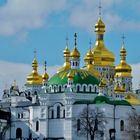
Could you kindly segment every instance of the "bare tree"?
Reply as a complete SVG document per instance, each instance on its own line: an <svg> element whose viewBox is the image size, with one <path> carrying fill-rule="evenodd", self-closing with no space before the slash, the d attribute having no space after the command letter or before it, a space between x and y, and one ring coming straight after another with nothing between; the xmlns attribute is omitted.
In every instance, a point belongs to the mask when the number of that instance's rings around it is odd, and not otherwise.
<svg viewBox="0 0 140 140"><path fill-rule="evenodd" d="M131 140L140 140L140 114L139 114L135 111L134 111L128 114L128 126L126 130L127 134L129 134L131 138Z"/></svg>
<svg viewBox="0 0 140 140"><path fill-rule="evenodd" d="M90 140L94 140L95 136L95 135L99 135L100 133L101 138L104 134L104 132L103 132L105 127L105 123L107 122L105 119L104 112L102 111L98 108L96 108L92 109L87 106L87 107L82 110L78 117L78 120L77 118L75 125L74 123L74 127L78 128L77 129L77 133L81 136L85 136L88 140L88 135L90 138Z"/></svg>

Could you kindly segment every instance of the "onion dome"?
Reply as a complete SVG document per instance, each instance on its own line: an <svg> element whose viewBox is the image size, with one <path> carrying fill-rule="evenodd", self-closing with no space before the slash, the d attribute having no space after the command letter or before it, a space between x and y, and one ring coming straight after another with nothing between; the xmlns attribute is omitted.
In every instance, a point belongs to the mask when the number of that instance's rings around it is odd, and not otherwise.
<svg viewBox="0 0 140 140"><path fill-rule="evenodd" d="M117 67L116 65L115 72L115 77L132 77L131 70L132 72L132 70L131 66L127 64L126 59L126 49L123 47L125 46L123 46L120 51L120 56L121 58L120 63Z"/></svg>
<svg viewBox="0 0 140 140"><path fill-rule="evenodd" d="M100 33L104 33L105 31L105 25L100 17L95 25L95 32Z"/></svg>
<svg viewBox="0 0 140 140"><path fill-rule="evenodd" d="M68 38L66 38L66 47L64 51L63 50L64 58L64 62L63 67L59 70L58 70L57 74L58 73L65 70L69 70L71 67L69 59L70 59L70 50L68 48Z"/></svg>
<svg viewBox="0 0 140 140"><path fill-rule="evenodd" d="M106 87L107 86L107 82L103 77L99 85L99 87L103 88L101 87Z"/></svg>
<svg viewBox="0 0 140 140"><path fill-rule="evenodd" d="M34 60L32 62L32 67L33 69L31 74L29 75L28 75L26 83L27 84L31 85L36 84L42 84L42 76L38 74L37 70L38 66L38 63L36 59L34 57Z"/></svg>
<svg viewBox="0 0 140 140"><path fill-rule="evenodd" d="M106 48L104 44L104 39L105 25L102 20L103 19L99 18L97 23L95 24L96 40L95 46L92 50L94 56L93 57L94 61L94 65L97 66L114 66L115 57L113 53Z"/></svg>
<svg viewBox="0 0 140 140"><path fill-rule="evenodd" d="M75 46L74 49L71 53L71 58L74 59L79 59L80 58L80 54L77 48Z"/></svg>
<svg viewBox="0 0 140 140"><path fill-rule="evenodd" d="M88 84L95 85L99 85L99 80L92 74L90 74L92 73L88 71L83 69L69 69L71 70L67 70L57 73L49 79L48 84L53 86L54 85L67 85L68 78L72 79L73 77L73 84L75 85L77 84L80 85L78 84L83 85L83 84L90 85Z"/></svg>
<svg viewBox="0 0 140 140"><path fill-rule="evenodd" d="M69 71L69 73L67 75L68 80L70 80L70 81L74 79L74 73L71 71Z"/></svg>
<svg viewBox="0 0 140 140"><path fill-rule="evenodd" d="M133 105L140 105L140 101L132 94L128 94L125 98L126 101Z"/></svg>
<svg viewBox="0 0 140 140"><path fill-rule="evenodd" d="M43 82L44 82L48 81L49 77L46 71L47 71L46 66L46 60L45 63L45 72L42 76Z"/></svg>
<svg viewBox="0 0 140 140"><path fill-rule="evenodd" d="M88 72L89 71L98 78L100 77L100 73L95 69L94 70L93 59L93 54L91 50L91 48L87 53L85 57L84 58L85 64L86 64L85 68Z"/></svg>
<svg viewBox="0 0 140 140"><path fill-rule="evenodd" d="M74 49L71 53L71 58L74 59L79 59L80 57L80 53L77 48L76 45L77 47L77 34L76 33L74 34L75 40L74 46L75 45Z"/></svg>
<svg viewBox="0 0 140 140"><path fill-rule="evenodd" d="M124 93L125 91L125 87L124 86L120 86L117 82L117 84L114 88L115 93Z"/></svg>
<svg viewBox="0 0 140 140"><path fill-rule="evenodd" d="M65 51L64 49L63 53L64 51L64 57L70 57L70 51L66 45Z"/></svg>

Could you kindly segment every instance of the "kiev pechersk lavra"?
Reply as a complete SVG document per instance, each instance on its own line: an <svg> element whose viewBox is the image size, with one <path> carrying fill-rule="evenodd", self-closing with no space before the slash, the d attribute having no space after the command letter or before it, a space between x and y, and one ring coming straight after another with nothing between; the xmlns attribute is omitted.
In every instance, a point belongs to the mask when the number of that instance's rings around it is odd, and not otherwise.
<svg viewBox="0 0 140 140"><path fill-rule="evenodd" d="M20 91L16 82L9 89L5 89L0 104L1 109L0 128L0 139L5 140L76 140L132 140L132 138L127 131L129 127L129 113L139 112L140 108L140 98L138 94L140 90L138 89L134 92L132 81L132 69L127 60L127 50L124 41L120 47L120 63L115 67L115 57L113 52L109 51L105 45L104 42L105 25L100 16L95 26L96 40L90 49L85 52L85 56L82 58L78 50L77 39L77 34L74 35L74 47L72 51L69 50L68 42L66 42L66 47L63 52L64 58L64 63L61 69L56 74L49 78L47 72L46 61L44 67L44 74L40 75L38 72L38 62L35 56L32 62L32 72L27 77L24 90ZM80 67L80 61L84 60L84 66ZM80 117L85 115L87 110L87 117ZM102 113L102 116L96 116Z"/></svg>

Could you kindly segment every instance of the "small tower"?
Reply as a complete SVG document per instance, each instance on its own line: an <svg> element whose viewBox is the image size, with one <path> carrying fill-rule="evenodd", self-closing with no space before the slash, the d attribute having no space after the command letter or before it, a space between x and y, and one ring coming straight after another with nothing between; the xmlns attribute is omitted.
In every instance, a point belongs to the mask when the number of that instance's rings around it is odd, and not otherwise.
<svg viewBox="0 0 140 140"><path fill-rule="evenodd" d="M91 50L91 48L87 53L85 57L84 58L85 64L85 68L86 70L91 72L92 74L98 78L100 78L100 73L94 68L93 61L93 54ZM91 45L91 42L90 43Z"/></svg>
<svg viewBox="0 0 140 140"><path fill-rule="evenodd" d="M71 69L67 75L68 81L67 88L67 92L73 92L74 82L74 73L72 71Z"/></svg>
<svg viewBox="0 0 140 140"><path fill-rule="evenodd" d="M47 67L46 69L47 62L45 61L44 65L44 69L45 73L42 75L43 83L43 87L42 87L44 90L46 94L47 91L48 81L49 77L47 73Z"/></svg>
<svg viewBox="0 0 140 140"><path fill-rule="evenodd" d="M100 83L99 86L99 96L107 96L108 92L107 94L107 81L103 78L102 78Z"/></svg>
<svg viewBox="0 0 140 140"><path fill-rule="evenodd" d="M26 87L26 91L30 94L37 94L37 92L41 89L42 85L42 76L38 74L38 69L37 71L38 65L38 63L36 57L36 51L34 51L34 58L32 62L32 69L33 67L31 74L30 73L27 77L27 80L25 85Z"/></svg>
<svg viewBox="0 0 140 140"><path fill-rule="evenodd" d="M58 71L57 73L61 72L65 70L69 70L71 68L70 61L70 50L68 48L68 37L66 37L66 47L64 51L63 50L64 56L64 63L63 67L59 70Z"/></svg>
<svg viewBox="0 0 140 140"><path fill-rule="evenodd" d="M115 69L114 64L115 58L113 53L107 49L104 43L104 37L105 29L105 25L103 21L102 22L101 13L101 4L99 7L99 17L97 23L95 24L96 40L95 44L92 49L93 57L93 63L95 68L100 74L101 75L103 74L105 79L108 80L111 78L114 78L114 67Z"/></svg>
<svg viewBox="0 0 140 140"><path fill-rule="evenodd" d="M75 38L75 44L73 45L75 45L74 49L71 53L71 68L74 69L79 69L80 65L80 54L77 48L77 35L76 32L74 36Z"/></svg>
<svg viewBox="0 0 140 140"><path fill-rule="evenodd" d="M115 72L115 83L117 83L117 81L125 88L125 92L132 92L132 75L131 73L132 69L130 65L128 63L127 65L126 58L126 54L127 54L126 50L124 46L124 38L123 36L123 41L121 50L120 51L120 63L117 67L116 65Z"/></svg>

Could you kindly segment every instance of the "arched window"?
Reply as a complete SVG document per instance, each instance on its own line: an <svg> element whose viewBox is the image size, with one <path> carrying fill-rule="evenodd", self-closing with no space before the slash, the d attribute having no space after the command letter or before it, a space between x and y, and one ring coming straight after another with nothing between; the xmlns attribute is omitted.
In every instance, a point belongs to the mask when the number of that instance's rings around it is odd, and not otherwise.
<svg viewBox="0 0 140 140"><path fill-rule="evenodd" d="M53 120L54 116L54 112L55 111L51 110L51 117Z"/></svg>
<svg viewBox="0 0 140 140"><path fill-rule="evenodd" d="M80 129L80 119L78 119L77 122L77 131L81 130Z"/></svg>
<svg viewBox="0 0 140 140"><path fill-rule="evenodd" d="M77 92L80 92L80 86L78 84L77 88Z"/></svg>
<svg viewBox="0 0 140 140"><path fill-rule="evenodd" d="M22 138L22 129L21 128L17 128L16 131L16 138L18 139Z"/></svg>
<svg viewBox="0 0 140 140"><path fill-rule="evenodd" d="M59 92L62 92L61 87L60 85L59 88Z"/></svg>
<svg viewBox="0 0 140 140"><path fill-rule="evenodd" d="M39 131L39 121L36 121L36 131Z"/></svg>
<svg viewBox="0 0 140 140"><path fill-rule="evenodd" d="M124 121L122 119L120 122L120 131L124 131Z"/></svg>
<svg viewBox="0 0 140 140"><path fill-rule="evenodd" d="M57 118L60 118L60 106L57 106Z"/></svg>
<svg viewBox="0 0 140 140"><path fill-rule="evenodd" d="M89 92L92 92L92 86L89 86Z"/></svg>
<svg viewBox="0 0 140 140"><path fill-rule="evenodd" d="M63 118L65 118L65 108L63 111Z"/></svg>
<svg viewBox="0 0 140 140"><path fill-rule="evenodd" d="M84 84L83 88L83 92L86 92L86 86Z"/></svg>
<svg viewBox="0 0 140 140"><path fill-rule="evenodd" d="M95 94L97 91L97 87L95 85L94 89L95 87Z"/></svg>
<svg viewBox="0 0 140 140"><path fill-rule="evenodd" d="M37 95L37 91L36 92L35 90L34 95Z"/></svg>

